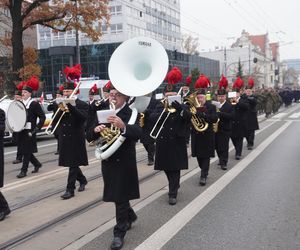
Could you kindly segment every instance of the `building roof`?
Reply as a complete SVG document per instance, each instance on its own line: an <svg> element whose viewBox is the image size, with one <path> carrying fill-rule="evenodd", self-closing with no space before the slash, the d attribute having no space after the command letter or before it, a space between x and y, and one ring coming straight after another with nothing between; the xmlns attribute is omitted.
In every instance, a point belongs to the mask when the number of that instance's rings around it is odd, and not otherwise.
<svg viewBox="0 0 300 250"><path fill-rule="evenodd" d="M266 51L266 45L268 40L267 38L268 34L265 34L261 35L249 35L249 38L252 44L258 46L264 54Z"/></svg>
<svg viewBox="0 0 300 250"><path fill-rule="evenodd" d="M277 60L278 56L279 48L279 43L275 42L273 43L271 43L269 44L271 48L272 52L273 60Z"/></svg>

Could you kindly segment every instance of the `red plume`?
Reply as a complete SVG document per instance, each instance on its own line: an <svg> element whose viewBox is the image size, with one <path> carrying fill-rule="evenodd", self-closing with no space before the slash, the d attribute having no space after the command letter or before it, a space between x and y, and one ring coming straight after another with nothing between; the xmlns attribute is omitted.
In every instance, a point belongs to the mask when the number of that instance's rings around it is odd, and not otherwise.
<svg viewBox="0 0 300 250"><path fill-rule="evenodd" d="M194 88L208 88L208 87L210 84L210 82L208 78L203 74L201 74L197 80L195 84Z"/></svg>
<svg viewBox="0 0 300 250"><path fill-rule="evenodd" d="M98 89L96 83L91 87L90 92L93 93L97 93L98 91Z"/></svg>
<svg viewBox="0 0 300 250"><path fill-rule="evenodd" d="M234 88L241 89L243 86L244 85L244 81L239 77L238 76L234 83L232 87Z"/></svg>
<svg viewBox="0 0 300 250"><path fill-rule="evenodd" d="M37 91L39 88L39 78L38 80L37 76L33 76L24 84L30 87L33 91Z"/></svg>
<svg viewBox="0 0 300 250"><path fill-rule="evenodd" d="M111 81L109 80L105 85L104 87L108 90L110 90L110 89L112 85Z"/></svg>
<svg viewBox="0 0 300 250"><path fill-rule="evenodd" d="M23 81L19 83L16 87L17 90L22 91L23 87L26 83L27 82Z"/></svg>
<svg viewBox="0 0 300 250"><path fill-rule="evenodd" d="M223 89L221 88L227 89L228 85L228 81L226 77L222 74L221 78L219 82L219 89Z"/></svg>
<svg viewBox="0 0 300 250"><path fill-rule="evenodd" d="M189 75L188 77L187 75L186 81L185 81L187 86L189 86L190 85L192 81L192 77Z"/></svg>
<svg viewBox="0 0 300 250"><path fill-rule="evenodd" d="M64 85L62 83L59 87L59 91L63 91L64 89Z"/></svg>
<svg viewBox="0 0 300 250"><path fill-rule="evenodd" d="M79 81L80 78L82 73L82 68L80 64L76 64L75 66L71 67L66 66L64 70L64 74L66 75L67 80L68 80L75 81L73 80Z"/></svg>
<svg viewBox="0 0 300 250"><path fill-rule="evenodd" d="M254 80L251 76L248 80L248 87L252 89L254 86Z"/></svg>
<svg viewBox="0 0 300 250"><path fill-rule="evenodd" d="M170 84L175 84L181 81L182 81L182 74L179 68L175 67L173 67L168 73L166 77L166 79L169 85Z"/></svg>

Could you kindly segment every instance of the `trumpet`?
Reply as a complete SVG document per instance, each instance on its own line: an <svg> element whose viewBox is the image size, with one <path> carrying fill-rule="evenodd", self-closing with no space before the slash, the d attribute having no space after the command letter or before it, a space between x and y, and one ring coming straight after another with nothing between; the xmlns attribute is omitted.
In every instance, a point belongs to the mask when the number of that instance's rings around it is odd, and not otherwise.
<svg viewBox="0 0 300 250"><path fill-rule="evenodd" d="M53 135L58 126L61 120L65 114L65 113L70 111L69 110L65 105L60 103L59 106L59 107L52 118L52 119L49 124L45 131L48 135ZM71 94L67 99L71 99L75 95L78 90L80 86L81 82L79 82L76 87ZM59 113L59 111L62 111L61 115L58 120L54 128L50 131L53 122L56 117Z"/></svg>

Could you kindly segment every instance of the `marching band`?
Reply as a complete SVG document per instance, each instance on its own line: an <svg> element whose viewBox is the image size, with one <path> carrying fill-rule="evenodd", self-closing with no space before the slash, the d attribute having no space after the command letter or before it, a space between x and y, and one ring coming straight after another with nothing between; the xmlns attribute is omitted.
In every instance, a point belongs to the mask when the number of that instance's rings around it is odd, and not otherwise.
<svg viewBox="0 0 300 250"><path fill-rule="evenodd" d="M87 179L79 167L88 165L88 159L86 147L86 141L93 144L100 150L101 168L104 184L103 201L115 203L116 224L114 228L111 249L122 249L126 232L138 218L129 201L140 197L137 163L136 158L136 143L140 138L148 154L148 166L154 165L154 170L163 170L168 180L168 203L174 206L177 202L177 196L180 185L180 171L188 168L188 150L187 145L191 137L191 155L196 158L201 171L199 182L199 186L205 186L208 179L210 163L210 158L214 156L216 150L221 170L227 170L229 160L228 155L230 137L235 148L235 160L242 158L243 138L247 139L247 146L250 151L254 146L255 130L259 129L257 119L257 98L253 93L253 81L249 81L248 86L244 87L243 79L238 78L233 85L234 95L231 99L227 98L229 88L227 78L222 76L216 92L216 101L208 98L207 91L210 87L209 79L205 75L201 74L192 87L184 86L181 93L174 92L172 88L183 79L179 68L173 69L167 75L168 84L164 92L163 100L159 101L152 97L146 105L144 110L139 110L139 115L135 117L136 107L129 104L129 95L117 89L113 82L109 82L101 91L109 94L105 96L100 94L100 90L95 84L89 91L89 104L75 97L81 72L72 71L67 78L68 79L59 90L63 96L50 104L48 109L54 112L52 127L57 128L55 135L58 141L58 165L69 168L68 178L65 193L60 197L64 200L74 197L75 183L79 182L79 192L84 191L87 184ZM37 152L36 139L36 133L42 126L45 120L45 116L39 104L31 98L32 92L39 89L35 78L22 85L22 102L26 108L27 119L24 130L16 132L18 149L17 163L22 161L21 172L16 176L21 179L27 175L29 161L34 165L33 173L37 173L42 165L33 154ZM0 187L3 186L4 167L3 154L3 133L5 129L5 112L0 108L0 161L1 169ZM4 219L10 212L9 206L0 191L0 220ZM112 111L103 121L98 118L108 110ZM104 152L110 148L111 152L104 157ZM103 98L95 100L95 95L99 95Z"/></svg>

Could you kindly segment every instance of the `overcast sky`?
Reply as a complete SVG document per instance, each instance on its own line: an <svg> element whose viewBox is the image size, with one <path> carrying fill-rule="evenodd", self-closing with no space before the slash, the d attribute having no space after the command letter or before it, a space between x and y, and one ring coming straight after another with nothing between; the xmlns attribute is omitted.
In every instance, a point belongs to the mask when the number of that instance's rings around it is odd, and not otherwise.
<svg viewBox="0 0 300 250"><path fill-rule="evenodd" d="M239 37L243 29L253 35L258 35L268 33L270 42L280 42L280 54L281 60L288 59L300 59L300 0L181 0L181 21L182 33L191 35L194 37L199 37L200 46L199 51L204 51L213 50L215 47L228 46L234 42L237 37Z"/></svg>

